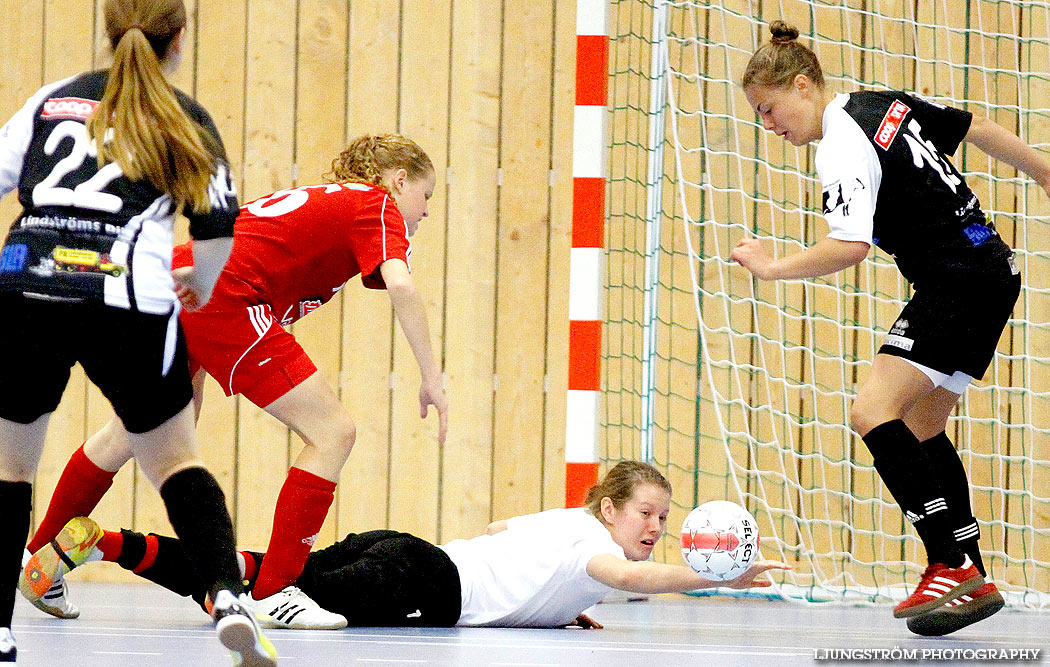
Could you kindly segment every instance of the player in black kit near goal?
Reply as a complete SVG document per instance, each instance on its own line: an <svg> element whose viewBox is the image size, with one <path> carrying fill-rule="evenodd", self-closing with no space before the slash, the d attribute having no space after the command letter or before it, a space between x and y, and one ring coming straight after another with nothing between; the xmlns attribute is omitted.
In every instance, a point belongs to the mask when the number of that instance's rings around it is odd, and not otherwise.
<svg viewBox="0 0 1050 667"><path fill-rule="evenodd" d="M924 543L930 563L914 593L894 608L894 617L907 618L910 631L925 635L945 635L993 614L1005 604L994 584L987 580L978 544L979 529L969 504L969 485L963 465L945 431L947 419L970 381L985 374L1020 291L1020 278L1012 252L987 219L978 200L948 159L964 141L1028 174L1050 195L1050 162L1016 136L986 118L897 91L864 91L838 95L826 90L819 62L812 51L797 41L798 30L779 20L771 24L772 39L754 54L741 80L746 96L764 127L798 147L820 139L815 161L823 190L824 214L830 229L827 237L802 252L773 260L757 239L743 239L730 256L761 280L806 278L834 273L863 261L872 244L893 256L901 273L914 286L914 295L888 333L852 406L850 421L872 453L875 468Z"/></svg>

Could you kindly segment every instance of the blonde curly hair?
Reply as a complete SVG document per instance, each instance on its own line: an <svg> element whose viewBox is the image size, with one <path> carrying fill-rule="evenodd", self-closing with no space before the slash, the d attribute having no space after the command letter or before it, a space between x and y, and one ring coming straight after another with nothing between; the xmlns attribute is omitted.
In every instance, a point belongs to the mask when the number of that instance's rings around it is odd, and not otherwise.
<svg viewBox="0 0 1050 667"><path fill-rule="evenodd" d="M384 174L391 170L402 168L406 170L409 180L416 180L425 176L434 171L433 163L420 146L410 139L398 134L383 134L379 135L366 135L356 138L332 162L331 170L323 176L330 182L361 182L383 187L382 180Z"/></svg>

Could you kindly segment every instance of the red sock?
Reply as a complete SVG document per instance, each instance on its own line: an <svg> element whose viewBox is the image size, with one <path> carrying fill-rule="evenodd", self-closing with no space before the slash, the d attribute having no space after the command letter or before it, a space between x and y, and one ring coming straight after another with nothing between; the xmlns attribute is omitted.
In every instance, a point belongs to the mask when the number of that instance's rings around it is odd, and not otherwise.
<svg viewBox="0 0 1050 667"><path fill-rule="evenodd" d="M90 515L111 485L116 473L103 470L96 465L84 454L83 445L74 452L62 473L44 517L41 521L32 540L27 547L30 552L34 553L55 538L68 521L74 517Z"/></svg>
<svg viewBox="0 0 1050 667"><path fill-rule="evenodd" d="M255 599L263 599L294 583L302 572L307 558L334 498L335 483L298 468L292 467L279 495L275 511L271 539L252 594Z"/></svg>
<svg viewBox="0 0 1050 667"><path fill-rule="evenodd" d="M102 552L103 556L102 561L114 562L118 559L122 552L123 548L123 534L118 531L108 531L104 530L102 538L96 543L96 547Z"/></svg>
<svg viewBox="0 0 1050 667"><path fill-rule="evenodd" d="M239 551L240 554L244 561L243 580L247 581L251 581L255 579L257 572L258 565L253 555L246 551Z"/></svg>

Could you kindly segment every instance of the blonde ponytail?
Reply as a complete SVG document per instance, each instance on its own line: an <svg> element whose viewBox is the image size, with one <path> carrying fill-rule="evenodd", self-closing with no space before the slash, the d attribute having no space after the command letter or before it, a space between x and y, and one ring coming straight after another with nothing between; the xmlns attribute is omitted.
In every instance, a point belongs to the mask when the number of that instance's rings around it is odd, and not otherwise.
<svg viewBox="0 0 1050 667"><path fill-rule="evenodd" d="M177 210L187 207L198 213L210 211L209 185L216 158L215 151L206 141L203 128L186 114L161 70L161 61L186 23L184 6L181 0L107 0L105 7L106 28L114 51L114 60L101 102L87 124L88 133L95 139L100 167L107 162L117 162L126 177L133 181L146 180L173 199Z"/></svg>

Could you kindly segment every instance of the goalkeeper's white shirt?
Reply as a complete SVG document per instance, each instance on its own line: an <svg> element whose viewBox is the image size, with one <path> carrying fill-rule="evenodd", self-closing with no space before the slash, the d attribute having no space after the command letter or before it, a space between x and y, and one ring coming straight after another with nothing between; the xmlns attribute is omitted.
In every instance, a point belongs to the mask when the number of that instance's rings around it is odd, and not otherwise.
<svg viewBox="0 0 1050 667"><path fill-rule="evenodd" d="M591 578L586 571L587 563L598 554L610 554L626 560L623 549L614 542L607 528L596 518L581 508L555 509L509 519L507 529L494 535L484 535L468 540L455 540L441 547L458 567L462 589L462 608L458 625L512 627L560 627L573 622L580 613L603 599L613 589Z"/></svg>

